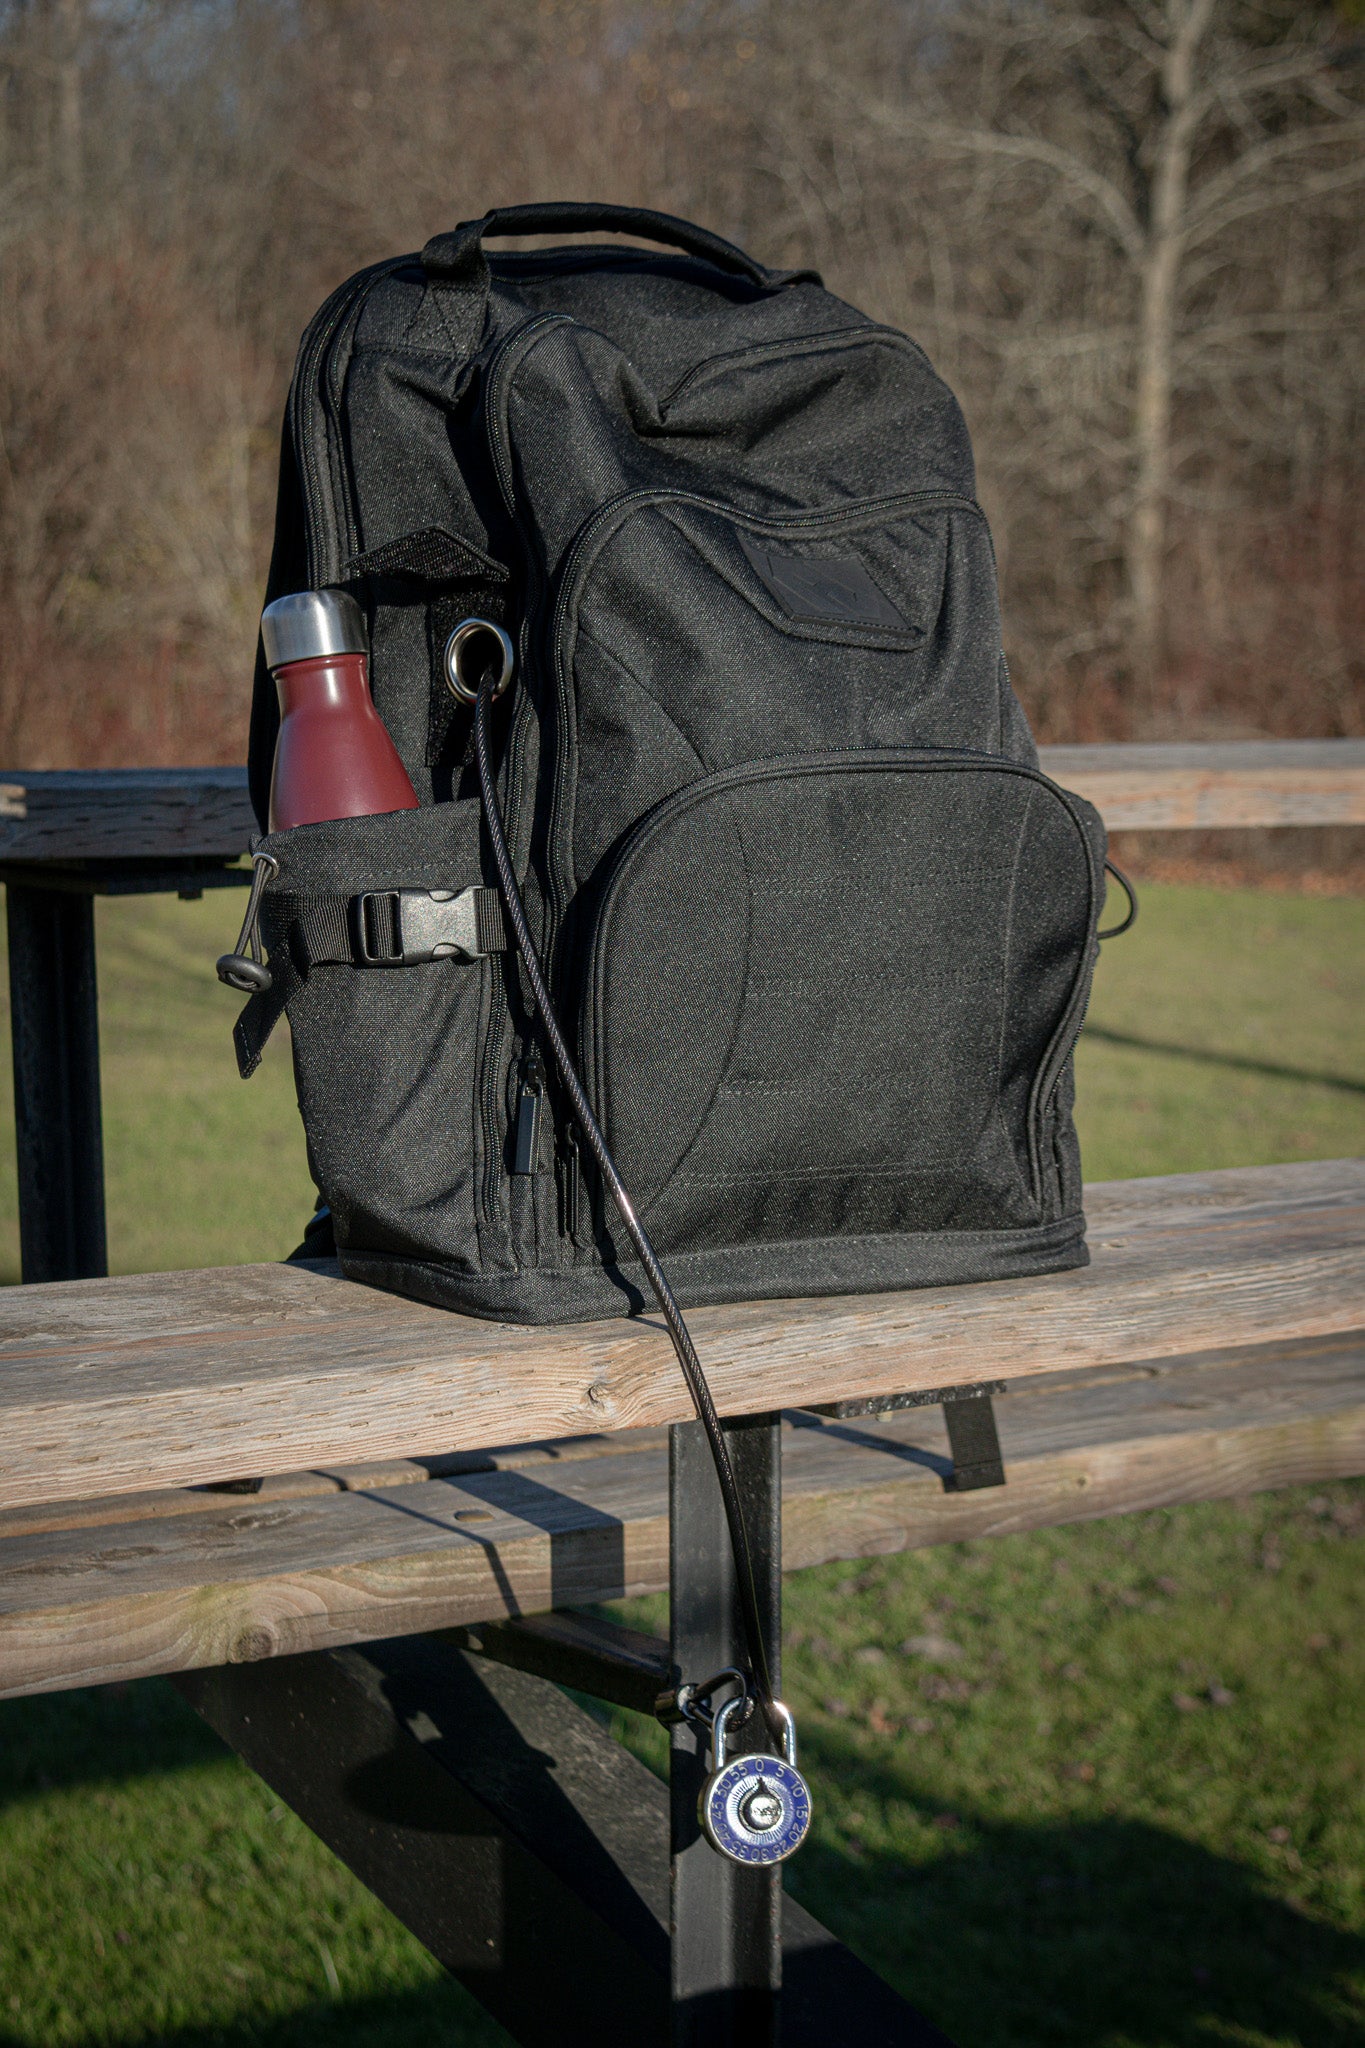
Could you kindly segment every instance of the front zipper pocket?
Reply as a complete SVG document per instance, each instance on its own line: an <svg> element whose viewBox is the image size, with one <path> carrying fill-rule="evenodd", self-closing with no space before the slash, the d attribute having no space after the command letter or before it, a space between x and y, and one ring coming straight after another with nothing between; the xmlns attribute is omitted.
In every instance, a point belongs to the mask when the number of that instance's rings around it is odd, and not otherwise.
<svg viewBox="0 0 1365 2048"><path fill-rule="evenodd" d="M989 535L976 503L952 492L918 492L832 510L767 518L684 492L647 490L607 505L583 528L560 571L548 639L555 683L556 767L549 847L552 912L556 920L622 834L669 791L735 764L784 753L808 754L834 746L887 748L963 746L988 754L1005 751L997 619L972 593L995 583Z"/></svg>
<svg viewBox="0 0 1365 2048"><path fill-rule="evenodd" d="M1052 1096L1080 1022L1092 963L1104 830L1092 809L1031 770L973 755L873 749L748 763L697 782L659 806L625 842L600 889L587 955L581 1029L587 1083L626 1182L661 1253L888 1233L1023 1230L1053 1221L1061 1203L1050 1151Z"/></svg>

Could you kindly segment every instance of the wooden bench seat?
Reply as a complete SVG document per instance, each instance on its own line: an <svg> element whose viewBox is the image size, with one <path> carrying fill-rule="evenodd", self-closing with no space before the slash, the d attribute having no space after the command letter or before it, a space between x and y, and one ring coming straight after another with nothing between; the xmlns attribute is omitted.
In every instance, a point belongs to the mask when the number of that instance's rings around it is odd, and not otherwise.
<svg viewBox="0 0 1365 2048"><path fill-rule="evenodd" d="M668 1585L667 1444L663 1431L488 1453L437 1479L421 1470L285 1475L251 1497L201 1491L9 1513L0 1519L0 1697L330 1647L658 1590ZM997 1409L1008 1480L1004 1488L958 1494L944 1489L951 1466L941 1409L919 1408L843 1423L789 1412L783 1434L783 1559L790 1568L1365 1472L1365 1330L1352 1336L1019 1378Z"/></svg>
<svg viewBox="0 0 1365 2048"><path fill-rule="evenodd" d="M262 1267L13 1290L0 1299L0 1424L8 1508L0 1516L0 1694L36 1691L313 1649L655 1590L667 1584L666 1438L662 1428L553 1435L565 1411L664 1422L687 1414L671 1355L656 1330L622 1323L533 1332L474 1323L354 1288L325 1272ZM1346 1161L1112 1184L1089 1190L1093 1266L1035 1282L709 1311L694 1318L721 1406L735 1413L987 1379L1011 1382L998 1414L1009 1484L997 1491L945 1492L950 1463L941 1410L924 1407L848 1422L789 1412L784 1437L784 1560L790 1567L1365 1471L1365 1162ZM276 1466L256 1494L198 1490L199 1482ZM504 1451L479 1448L526 1420L529 1441ZM311 1469L279 1473L285 1453L302 1451ZM357 1464L360 1444L386 1455Z"/></svg>
<svg viewBox="0 0 1365 2048"><path fill-rule="evenodd" d="M654 1317L533 1330L463 1318L351 1284L326 1267L262 1265L9 1289L0 1294L0 1509L325 1465L671 1423L691 1414L667 1335ZM1347 1160L1096 1185L1087 1192L1092 1265L1066 1274L945 1289L701 1309L690 1320L721 1413L737 1414L1179 1355L1210 1348L1295 1341L1365 1325L1365 1162Z"/></svg>

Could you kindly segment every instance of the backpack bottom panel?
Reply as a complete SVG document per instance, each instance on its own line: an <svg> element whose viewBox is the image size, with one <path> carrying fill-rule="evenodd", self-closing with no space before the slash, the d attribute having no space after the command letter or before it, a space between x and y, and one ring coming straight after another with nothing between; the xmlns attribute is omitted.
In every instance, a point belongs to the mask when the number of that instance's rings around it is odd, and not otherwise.
<svg viewBox="0 0 1365 2048"><path fill-rule="evenodd" d="M1032 1276L1088 1265L1084 1214L1079 1213L1026 1229L901 1233L748 1244L673 1254L665 1261L670 1282L684 1309L745 1300L793 1299L868 1292L883 1292ZM655 1304L641 1270L632 1264L561 1269L529 1268L513 1274L459 1275L434 1262L349 1247L340 1254L343 1273L351 1279L479 1318L536 1325L603 1319L651 1310Z"/></svg>

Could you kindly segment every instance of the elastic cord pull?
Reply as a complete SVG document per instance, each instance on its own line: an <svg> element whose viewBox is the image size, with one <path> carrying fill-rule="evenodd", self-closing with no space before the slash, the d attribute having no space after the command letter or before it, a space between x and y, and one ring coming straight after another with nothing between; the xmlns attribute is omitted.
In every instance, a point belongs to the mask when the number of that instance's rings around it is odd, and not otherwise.
<svg viewBox="0 0 1365 2048"><path fill-rule="evenodd" d="M1137 893L1132 882L1112 860L1106 858L1104 865L1106 871L1114 877L1126 894L1129 905L1128 913L1120 923L1097 932L1096 936L1101 941L1123 934L1131 928L1137 920L1139 907Z"/></svg>
<svg viewBox="0 0 1365 2048"><path fill-rule="evenodd" d="M261 901L265 887L279 873L279 862L271 855L259 852L253 855L253 875L244 918L235 951L221 956L216 963L217 977L226 985L248 995L263 993L271 989L273 977L264 962L260 939L259 924Z"/></svg>

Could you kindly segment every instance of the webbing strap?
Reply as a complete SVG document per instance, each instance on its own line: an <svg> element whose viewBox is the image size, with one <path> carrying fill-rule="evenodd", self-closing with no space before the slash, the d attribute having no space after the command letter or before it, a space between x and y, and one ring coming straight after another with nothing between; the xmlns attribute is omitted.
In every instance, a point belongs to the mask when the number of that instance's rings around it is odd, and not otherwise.
<svg viewBox="0 0 1365 2048"><path fill-rule="evenodd" d="M304 975L315 965L347 962L353 959L351 931L351 898L329 897L297 897L289 900L290 911L282 922L292 950Z"/></svg>
<svg viewBox="0 0 1365 2048"><path fill-rule="evenodd" d="M286 948L280 948L269 962L272 979L270 989L251 995L232 1029L240 1077L246 1080L255 1072L272 1031L303 981Z"/></svg>
<svg viewBox="0 0 1365 2048"><path fill-rule="evenodd" d="M388 969L443 961L469 961L507 950L509 943L499 890L478 886L463 890L385 889L349 896L266 891L259 911L272 985L249 998L233 1030L240 1074L246 1079L255 1071L273 1029L308 976L316 967L341 964L364 968Z"/></svg>

